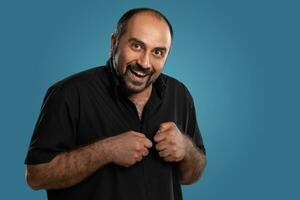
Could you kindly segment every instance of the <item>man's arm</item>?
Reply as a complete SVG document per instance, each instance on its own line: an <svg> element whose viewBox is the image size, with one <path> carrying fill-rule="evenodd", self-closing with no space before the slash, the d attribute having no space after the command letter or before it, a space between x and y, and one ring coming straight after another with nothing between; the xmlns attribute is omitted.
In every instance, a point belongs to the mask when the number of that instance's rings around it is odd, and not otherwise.
<svg viewBox="0 0 300 200"><path fill-rule="evenodd" d="M32 189L56 189L67 188L80 182L100 168L111 162L126 167L128 167L139 161L148 154L148 150L152 145L151 141L146 138L144 134L131 131L119 135L101 140L94 143L74 150L69 152L65 152L54 157L50 162L36 165L26 165L26 178L29 185Z"/></svg>
<svg viewBox="0 0 300 200"><path fill-rule="evenodd" d="M178 163L178 167L180 175L180 180L181 184L191 184L196 181L200 178L203 172L206 165L206 157L203 152L203 151L196 147L190 139L186 136L184 136L184 138L186 145L186 153L184 158Z"/></svg>
<svg viewBox="0 0 300 200"><path fill-rule="evenodd" d="M196 181L201 175L204 169L206 164L206 160L205 156L193 143L186 135L181 133L174 122L166 122L161 124L159 129L154 137L154 141L157 142L155 148L159 151L159 155L167 162L178 162L179 174L181 184L190 184Z"/></svg>
<svg viewBox="0 0 300 200"><path fill-rule="evenodd" d="M105 140L103 140L87 146L68 152L63 153L58 155L49 162L41 164L33 165L26 165L26 176L28 184L32 189L54 189L65 188L73 185L79 182L91 174L99 168L109 163L108 157L106 156L105 149Z"/></svg>

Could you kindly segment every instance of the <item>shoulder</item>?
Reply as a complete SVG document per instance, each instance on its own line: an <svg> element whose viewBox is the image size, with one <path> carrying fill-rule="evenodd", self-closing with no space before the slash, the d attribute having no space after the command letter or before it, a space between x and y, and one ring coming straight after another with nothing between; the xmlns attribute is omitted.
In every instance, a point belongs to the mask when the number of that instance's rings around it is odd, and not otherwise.
<svg viewBox="0 0 300 200"><path fill-rule="evenodd" d="M161 88L163 88L163 98L165 102L168 102L168 104L172 103L176 104L177 107L183 108L190 109L194 107L194 101L192 96L185 84L175 78L165 74L161 74L160 79L161 84L159 85L165 85Z"/></svg>
<svg viewBox="0 0 300 200"><path fill-rule="evenodd" d="M94 80L104 78L106 75L106 70L105 66L98 66L100 67L95 67L76 73L71 75L53 84L51 87L67 88L70 87L86 83L91 82Z"/></svg>
<svg viewBox="0 0 300 200"><path fill-rule="evenodd" d="M107 66L100 66L98 67L94 67L77 73L69 76L55 83L48 88L44 97L43 104L51 100L52 101L57 100L55 101L74 103L79 102L80 99L88 94L93 94L99 87L99 85L107 90L109 83L109 79L107 75ZM100 90L103 91L103 89Z"/></svg>
<svg viewBox="0 0 300 200"><path fill-rule="evenodd" d="M58 81L52 85L48 88L48 93L52 91L59 91L65 93L71 93L75 91L83 90L87 90L92 87L90 87L90 86L97 83L98 82L108 82L107 71L106 66L100 66L96 67L90 68L89 69L73 74L63 79Z"/></svg>
<svg viewBox="0 0 300 200"><path fill-rule="evenodd" d="M175 78L165 74L161 74L161 79L162 81L165 86L166 93L176 93L178 95L183 96L189 99L193 98L192 97L191 94L188 89L184 83Z"/></svg>

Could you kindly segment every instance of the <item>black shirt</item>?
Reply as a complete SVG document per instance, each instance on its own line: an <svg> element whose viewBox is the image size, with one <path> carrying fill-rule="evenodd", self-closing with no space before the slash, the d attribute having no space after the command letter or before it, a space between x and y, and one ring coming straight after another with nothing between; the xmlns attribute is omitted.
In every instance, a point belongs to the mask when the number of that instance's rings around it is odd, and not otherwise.
<svg viewBox="0 0 300 200"><path fill-rule="evenodd" d="M43 102L40 115L35 128L25 162L27 164L36 164L50 162L57 154L67 151L92 143L100 139L113 136L131 130L143 133L155 144L153 138L161 123L174 121L181 132L189 135L197 146L205 153L205 150L197 124L194 105L191 95L183 84L173 78L163 74L153 83L153 89L149 100L145 106L141 120L139 118L135 105L123 94L113 67L107 62L106 66L92 68L69 77L55 84L49 88ZM66 189L47 190L48 199L53 200L81 199L100 200L173 200L182 199L181 190L176 162L166 162L160 158L153 144L148 155L141 161L128 168L111 163L100 169L80 183Z"/></svg>

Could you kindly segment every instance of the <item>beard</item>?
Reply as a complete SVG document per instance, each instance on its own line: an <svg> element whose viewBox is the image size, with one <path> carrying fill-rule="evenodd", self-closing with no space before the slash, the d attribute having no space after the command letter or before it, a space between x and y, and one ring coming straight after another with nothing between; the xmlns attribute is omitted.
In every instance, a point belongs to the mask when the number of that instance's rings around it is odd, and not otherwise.
<svg viewBox="0 0 300 200"><path fill-rule="evenodd" d="M122 70L122 67L117 65L117 64L114 58L113 57L113 61L114 69L116 70L119 81L122 88L126 93L130 95L131 94L139 93L143 91L155 82L155 78L153 70L149 68L146 69L136 63L129 63L126 67L125 65L125 70Z"/></svg>

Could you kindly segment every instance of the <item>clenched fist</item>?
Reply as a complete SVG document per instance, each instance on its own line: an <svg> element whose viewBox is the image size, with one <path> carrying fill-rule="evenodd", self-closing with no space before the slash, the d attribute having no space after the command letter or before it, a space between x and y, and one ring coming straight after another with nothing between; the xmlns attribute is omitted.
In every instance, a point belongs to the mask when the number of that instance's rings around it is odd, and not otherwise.
<svg viewBox="0 0 300 200"><path fill-rule="evenodd" d="M159 129L156 134L153 140L157 143L155 147L159 152L159 156L163 158L164 158L165 161L173 161L177 162L182 160L185 156L187 151L186 139L184 135L179 130L174 122L166 122L161 124Z"/></svg>
<svg viewBox="0 0 300 200"><path fill-rule="evenodd" d="M133 131L129 131L106 139L105 146L106 152L104 153L108 156L109 161L121 166L128 167L136 163L137 162L142 160L143 156L147 156L149 152L148 149L152 147L152 143L149 139L148 140L144 134Z"/></svg>

